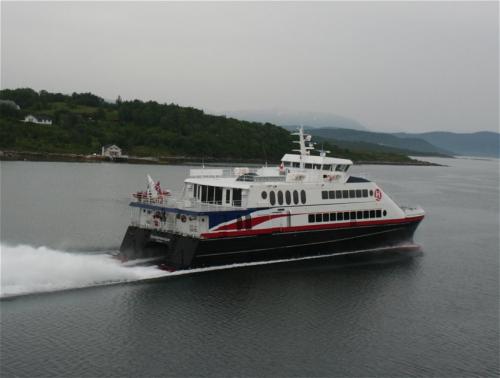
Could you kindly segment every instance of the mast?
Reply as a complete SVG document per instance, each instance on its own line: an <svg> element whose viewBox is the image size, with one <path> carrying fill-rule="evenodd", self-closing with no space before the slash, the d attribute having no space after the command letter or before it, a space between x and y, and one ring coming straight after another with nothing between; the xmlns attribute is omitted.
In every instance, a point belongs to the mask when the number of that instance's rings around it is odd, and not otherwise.
<svg viewBox="0 0 500 378"><path fill-rule="evenodd" d="M302 159L302 157L310 155L310 151L314 149L314 145L311 141L312 137L308 134L304 134L304 130L302 125L301 125L298 130L297 132L291 134L293 135L297 135L299 136L299 140L293 142L299 144L299 149L294 149L293 151L299 152L301 157L300 168L304 168L304 162Z"/></svg>

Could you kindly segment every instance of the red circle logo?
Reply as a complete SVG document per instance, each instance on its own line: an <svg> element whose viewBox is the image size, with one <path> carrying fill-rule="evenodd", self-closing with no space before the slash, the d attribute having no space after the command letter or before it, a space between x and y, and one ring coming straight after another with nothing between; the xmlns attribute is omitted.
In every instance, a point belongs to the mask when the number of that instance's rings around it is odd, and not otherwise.
<svg viewBox="0 0 500 378"><path fill-rule="evenodd" d="M376 201L380 201L382 198L382 192L381 190L377 188L374 193L374 194Z"/></svg>

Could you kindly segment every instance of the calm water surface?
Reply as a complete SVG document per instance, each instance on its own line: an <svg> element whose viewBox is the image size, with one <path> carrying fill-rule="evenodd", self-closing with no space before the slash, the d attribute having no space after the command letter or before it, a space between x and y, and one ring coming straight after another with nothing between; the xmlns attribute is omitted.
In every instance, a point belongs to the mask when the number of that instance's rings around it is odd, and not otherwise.
<svg viewBox="0 0 500 378"><path fill-rule="evenodd" d="M129 193L143 187L147 172L171 189L179 190L189 167L100 164L1 162L1 269L2 277L0 373L2 377L19 376L314 376L434 376L446 377L499 376L499 160L433 159L449 167L413 167L367 166L353 167L354 171L378 182L398 203L423 205L428 214L416 234L416 242L422 245L422 252L380 254L305 261L214 271L138 282L159 273L153 268L124 268L109 260L104 254L118 249L129 220ZM10 297L4 295L80 287L88 288ZM106 286L94 286L111 282L132 281Z"/></svg>

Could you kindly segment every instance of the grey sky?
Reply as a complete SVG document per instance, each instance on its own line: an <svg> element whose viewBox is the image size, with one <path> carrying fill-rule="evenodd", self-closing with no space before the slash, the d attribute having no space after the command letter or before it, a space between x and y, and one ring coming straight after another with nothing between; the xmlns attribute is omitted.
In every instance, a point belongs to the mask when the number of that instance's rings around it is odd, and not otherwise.
<svg viewBox="0 0 500 378"><path fill-rule="evenodd" d="M95 3L34 3L2 1L1 88L28 87L68 93L90 91L108 99L123 98L151 99L202 108L209 112L221 112L250 109L277 109L332 113L356 119L372 130L387 131L421 131L442 130L457 131L498 130L499 41L498 32L498 6L497 2L481 3L378 2L264 3Z"/></svg>

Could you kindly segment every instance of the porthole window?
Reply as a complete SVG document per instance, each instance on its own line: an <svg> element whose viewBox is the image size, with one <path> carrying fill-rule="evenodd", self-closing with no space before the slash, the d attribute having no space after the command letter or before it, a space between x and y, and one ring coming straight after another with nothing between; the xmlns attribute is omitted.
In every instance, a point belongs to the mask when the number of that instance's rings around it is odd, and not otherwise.
<svg viewBox="0 0 500 378"><path fill-rule="evenodd" d="M298 204L299 202L299 195L297 190L294 190L293 193L293 200L294 204Z"/></svg>
<svg viewBox="0 0 500 378"><path fill-rule="evenodd" d="M262 191L261 195L263 200L267 199L267 192L266 191Z"/></svg>
<svg viewBox="0 0 500 378"><path fill-rule="evenodd" d="M278 191L277 195L278 199L278 204L281 205L283 204L283 193L282 191Z"/></svg>
<svg viewBox="0 0 500 378"><path fill-rule="evenodd" d="M305 190L301 190L301 200L302 204L305 204L306 202L306 194Z"/></svg>
<svg viewBox="0 0 500 378"><path fill-rule="evenodd" d="M285 196L286 204L289 205L291 204L291 195L290 191L286 191L285 194Z"/></svg>
<svg viewBox="0 0 500 378"><path fill-rule="evenodd" d="M370 196L373 196L373 190L370 190Z"/></svg>
<svg viewBox="0 0 500 378"><path fill-rule="evenodd" d="M383 212L383 216L386 216L387 215L387 211L385 209Z"/></svg>
<svg viewBox="0 0 500 378"><path fill-rule="evenodd" d="M276 198L275 193L274 191L270 191L269 195L270 199L270 203L273 207L274 206L276 202Z"/></svg>

